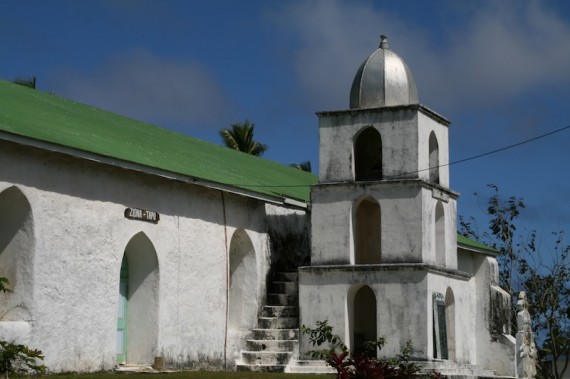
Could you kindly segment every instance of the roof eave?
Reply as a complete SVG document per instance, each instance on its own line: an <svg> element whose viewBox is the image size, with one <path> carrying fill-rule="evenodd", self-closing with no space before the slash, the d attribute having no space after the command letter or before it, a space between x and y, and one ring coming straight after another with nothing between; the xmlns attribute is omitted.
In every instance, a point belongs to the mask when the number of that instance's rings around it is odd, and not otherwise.
<svg viewBox="0 0 570 379"><path fill-rule="evenodd" d="M87 151L24 136L4 131L0 131L0 139L27 146L68 155L75 157L125 169L196 185L248 197L275 204L282 205L286 205L306 210L310 206L305 202L283 196L273 196L221 183L210 181L196 177L181 174L133 162L94 153Z"/></svg>

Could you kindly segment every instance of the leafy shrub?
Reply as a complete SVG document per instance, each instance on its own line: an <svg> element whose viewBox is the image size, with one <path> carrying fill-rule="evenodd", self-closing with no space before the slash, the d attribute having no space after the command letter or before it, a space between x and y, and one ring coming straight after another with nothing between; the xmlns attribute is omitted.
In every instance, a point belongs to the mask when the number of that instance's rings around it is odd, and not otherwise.
<svg viewBox="0 0 570 379"><path fill-rule="evenodd" d="M37 360L43 360L43 353L39 350L34 350L22 344L17 344L3 340L0 340L0 374L4 374L6 379L8 379L10 374L18 374L41 373L45 371L45 366L37 364ZM7 286L9 283L7 279L3 277L0 277L0 292L11 292Z"/></svg>
<svg viewBox="0 0 570 379"><path fill-rule="evenodd" d="M38 359L43 360L43 353L39 350L34 350L24 345L6 341L0 339L0 373L4 373L6 379L11 374L27 374L31 372L36 373L41 373L45 371L45 366L37 364L36 360Z"/></svg>
<svg viewBox="0 0 570 379"><path fill-rule="evenodd" d="M381 337L374 341L365 342L365 351L359 355L350 351L339 336L333 333L333 329L326 320L317 322L317 327L313 329L303 325L301 329L303 333L308 335L312 346L319 347L326 343L329 348L317 349L309 351L310 356L316 359L323 359L336 370L338 379L373 379L394 378L403 379L418 376L421 368L410 360L413 349L411 341L407 342L401 353L393 359L383 360L376 358L376 351L381 349L386 344L386 337ZM435 378L441 378L439 373L430 375Z"/></svg>

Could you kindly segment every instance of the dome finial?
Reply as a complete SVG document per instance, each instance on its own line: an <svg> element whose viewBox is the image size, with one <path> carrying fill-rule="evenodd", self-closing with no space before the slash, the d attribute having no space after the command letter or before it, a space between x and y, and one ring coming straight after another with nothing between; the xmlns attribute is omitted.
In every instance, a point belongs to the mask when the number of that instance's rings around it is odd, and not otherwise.
<svg viewBox="0 0 570 379"><path fill-rule="evenodd" d="M383 34L381 36L381 40L379 48L384 49L388 49L388 45L387 36Z"/></svg>
<svg viewBox="0 0 570 379"><path fill-rule="evenodd" d="M356 109L388 107L419 104L417 89L411 72L401 57L389 49L386 35L381 35L381 40L379 48L372 53L361 65L356 74L351 88L350 97L350 109Z"/></svg>

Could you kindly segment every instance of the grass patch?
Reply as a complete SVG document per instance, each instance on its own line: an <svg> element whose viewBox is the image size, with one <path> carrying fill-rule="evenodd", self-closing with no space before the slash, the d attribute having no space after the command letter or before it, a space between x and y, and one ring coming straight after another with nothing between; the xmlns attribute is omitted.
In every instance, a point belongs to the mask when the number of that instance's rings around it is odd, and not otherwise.
<svg viewBox="0 0 570 379"><path fill-rule="evenodd" d="M157 374L151 373L117 373L113 372L105 373L83 374L64 374L50 375L54 379L223 379L227 378L232 379L323 379L331 379L332 375L320 374L306 374L272 373L246 372L227 372L205 371L183 371L179 372ZM27 377L31 379L38 377Z"/></svg>

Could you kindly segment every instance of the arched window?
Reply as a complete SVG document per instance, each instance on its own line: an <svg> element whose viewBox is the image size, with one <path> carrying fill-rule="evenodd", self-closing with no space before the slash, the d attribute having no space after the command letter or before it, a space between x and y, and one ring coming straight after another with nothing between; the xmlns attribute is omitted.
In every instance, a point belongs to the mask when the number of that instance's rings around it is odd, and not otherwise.
<svg viewBox="0 0 570 379"><path fill-rule="evenodd" d="M382 145L380 133L372 127L367 127L358 134L354 143L354 154L355 176L355 181L363 181L378 180L382 179Z"/></svg>
<svg viewBox="0 0 570 379"><path fill-rule="evenodd" d="M455 334L455 301L453 292L451 288L448 288L446 292L445 299L445 316L446 320L447 340L448 359L454 361L456 360L455 347L456 349Z"/></svg>
<svg viewBox="0 0 570 379"><path fill-rule="evenodd" d="M126 247L121 262L121 273L120 278L117 320L117 361L123 360L133 364L152 362L157 353L158 329L159 267L156 252L152 243L144 233L140 232L131 238Z"/></svg>
<svg viewBox="0 0 570 379"><path fill-rule="evenodd" d="M429 137L429 181L438 184L440 183L439 172L439 151L438 142L434 132L432 131Z"/></svg>
<svg viewBox="0 0 570 379"><path fill-rule="evenodd" d="M445 295L438 293L433 293L433 357L439 359L446 359L455 361L456 357L455 320L455 301L452 289L448 288Z"/></svg>
<svg viewBox="0 0 570 379"><path fill-rule="evenodd" d="M33 279L34 228L31 207L25 195L16 187L11 187L0 193L0 211L2 215L0 219L0 277L6 277L10 283L6 286L13 292L9 293L0 293L0 316L3 321L30 321L32 317Z"/></svg>
<svg viewBox="0 0 570 379"><path fill-rule="evenodd" d="M441 201L438 201L435 208L435 234L434 243L436 263L441 266L445 266L446 262L445 225L444 209Z"/></svg>
<svg viewBox="0 0 570 379"><path fill-rule="evenodd" d="M376 200L370 197L365 197L358 202L353 216L354 252L354 264L376 264L381 263L381 224L380 205Z"/></svg>
<svg viewBox="0 0 570 379"><path fill-rule="evenodd" d="M365 352L365 342L370 341L375 341L377 338L377 312L376 297L373 290L368 285L358 284L350 288L347 297L348 304L347 304L349 327L349 348L358 355ZM376 357L377 352L371 355Z"/></svg>
<svg viewBox="0 0 570 379"><path fill-rule="evenodd" d="M233 234L230 244L230 250L229 254L230 266L229 271L230 279L228 321L228 328L231 330L242 330L252 328L255 324L257 313L257 298L256 293L257 279L256 260L254 248L250 238L244 230L240 229Z"/></svg>

